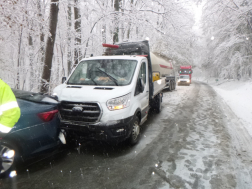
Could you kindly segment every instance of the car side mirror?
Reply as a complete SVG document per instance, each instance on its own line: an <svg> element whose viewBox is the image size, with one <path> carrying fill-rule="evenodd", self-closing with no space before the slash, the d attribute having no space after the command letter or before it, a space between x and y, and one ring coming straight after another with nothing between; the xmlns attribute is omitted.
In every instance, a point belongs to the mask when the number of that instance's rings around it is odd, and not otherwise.
<svg viewBox="0 0 252 189"><path fill-rule="evenodd" d="M66 77L62 77L62 82L63 84L66 80Z"/></svg>
<svg viewBox="0 0 252 189"><path fill-rule="evenodd" d="M138 83L139 89L139 91L141 94L144 90L145 86L144 82L142 78L139 78Z"/></svg>

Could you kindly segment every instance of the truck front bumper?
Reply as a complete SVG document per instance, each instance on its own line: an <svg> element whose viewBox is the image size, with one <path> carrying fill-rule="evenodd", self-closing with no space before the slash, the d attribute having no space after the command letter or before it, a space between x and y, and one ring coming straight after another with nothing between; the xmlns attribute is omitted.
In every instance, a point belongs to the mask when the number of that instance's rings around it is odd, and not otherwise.
<svg viewBox="0 0 252 189"><path fill-rule="evenodd" d="M127 118L119 120L105 122L91 123L66 122L62 121L61 124L61 129L65 129L67 133L68 137L66 138L78 138L76 137L87 140L108 141L107 142L111 141L115 141L120 142L126 140L130 135L132 131L133 120L133 116Z"/></svg>

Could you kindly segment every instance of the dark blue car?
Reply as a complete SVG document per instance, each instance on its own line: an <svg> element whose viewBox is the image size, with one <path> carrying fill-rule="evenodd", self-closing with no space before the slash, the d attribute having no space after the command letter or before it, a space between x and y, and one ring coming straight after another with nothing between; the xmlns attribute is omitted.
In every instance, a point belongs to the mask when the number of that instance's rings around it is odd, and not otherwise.
<svg viewBox="0 0 252 189"><path fill-rule="evenodd" d="M3 162L0 166L0 176L7 175L10 173L13 174L10 176L15 176L16 173L12 171L16 164L28 161L35 157L41 156L46 152L50 152L55 149L60 145L65 142L64 135L60 131L59 126L58 109L58 102L54 99L49 96L41 94L18 90L12 89L17 99L17 101L21 110L21 116L19 120L16 124L8 134L0 134L0 162Z"/></svg>

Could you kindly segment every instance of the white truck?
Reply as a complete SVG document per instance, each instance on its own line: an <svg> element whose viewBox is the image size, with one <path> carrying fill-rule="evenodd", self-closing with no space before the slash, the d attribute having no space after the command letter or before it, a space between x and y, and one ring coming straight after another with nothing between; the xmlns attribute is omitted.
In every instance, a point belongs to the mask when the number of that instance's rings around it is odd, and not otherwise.
<svg viewBox="0 0 252 189"><path fill-rule="evenodd" d="M64 78L63 83L55 88L53 92L60 102L59 111L61 122L61 128L66 131L67 139L77 138L106 141L113 141L118 142L128 140L131 144L135 144L139 141L141 126L147 119L148 113L151 108L159 112L161 111L162 91L168 84L166 75L170 77L173 73L175 79L175 73L171 64L163 60L160 63L161 59L153 54L150 54L148 41L138 42L124 43L117 45L113 45L103 44L107 48L104 56L85 58L79 62L68 78Z"/></svg>

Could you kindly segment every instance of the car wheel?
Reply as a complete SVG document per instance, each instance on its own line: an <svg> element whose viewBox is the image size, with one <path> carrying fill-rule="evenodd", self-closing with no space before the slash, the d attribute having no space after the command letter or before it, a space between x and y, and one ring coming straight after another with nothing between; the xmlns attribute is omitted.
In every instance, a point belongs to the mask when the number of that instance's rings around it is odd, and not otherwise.
<svg viewBox="0 0 252 189"><path fill-rule="evenodd" d="M136 116L135 116L133 121L132 130L132 131L128 140L128 141L130 145L134 145L138 143L140 136L140 131L139 118Z"/></svg>
<svg viewBox="0 0 252 189"><path fill-rule="evenodd" d="M17 150L15 150L15 148L8 144L1 144L0 147L0 177L9 176L10 172L14 170L15 168L16 161L17 157Z"/></svg>

